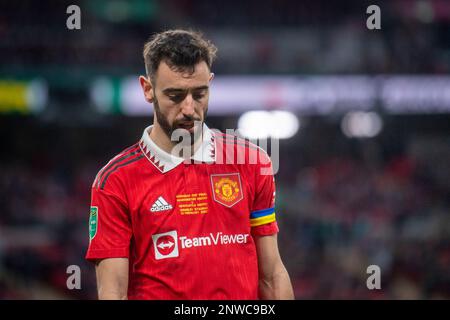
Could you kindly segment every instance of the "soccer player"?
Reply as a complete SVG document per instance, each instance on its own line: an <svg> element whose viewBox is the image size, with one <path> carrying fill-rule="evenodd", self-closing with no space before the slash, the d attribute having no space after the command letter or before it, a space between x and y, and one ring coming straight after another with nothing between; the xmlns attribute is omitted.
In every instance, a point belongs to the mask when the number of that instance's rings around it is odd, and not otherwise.
<svg viewBox="0 0 450 320"><path fill-rule="evenodd" d="M154 105L154 124L144 129L141 139L109 161L98 173L93 183L89 225L90 240L86 258L95 262L99 299L293 299L293 292L289 276L280 258L277 242L278 227L275 217L275 189L271 163L266 153L254 145L233 135L224 135L211 129L204 123L208 109L209 87L212 78L211 67L216 54L216 47L197 32L181 30L171 30L154 35L145 45L143 53L147 75L139 78L145 100Z"/></svg>

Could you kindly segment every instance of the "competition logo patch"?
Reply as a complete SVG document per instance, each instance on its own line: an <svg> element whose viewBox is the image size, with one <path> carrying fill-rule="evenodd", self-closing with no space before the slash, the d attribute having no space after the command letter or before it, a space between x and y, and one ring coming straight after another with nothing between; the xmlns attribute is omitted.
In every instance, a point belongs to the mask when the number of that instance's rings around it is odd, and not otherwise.
<svg viewBox="0 0 450 320"><path fill-rule="evenodd" d="M155 259L158 260L167 258L178 257L179 253L178 248L178 242L177 231L171 231L166 233L156 234L152 235L153 242L155 254Z"/></svg>
<svg viewBox="0 0 450 320"><path fill-rule="evenodd" d="M233 173L231 174L217 174L211 175L211 181L214 200L227 207L231 207L243 199L243 194L241 182L239 173Z"/></svg>
<svg viewBox="0 0 450 320"><path fill-rule="evenodd" d="M89 237L91 241L95 236L97 232L98 222L98 207L91 206L90 209L89 228Z"/></svg>

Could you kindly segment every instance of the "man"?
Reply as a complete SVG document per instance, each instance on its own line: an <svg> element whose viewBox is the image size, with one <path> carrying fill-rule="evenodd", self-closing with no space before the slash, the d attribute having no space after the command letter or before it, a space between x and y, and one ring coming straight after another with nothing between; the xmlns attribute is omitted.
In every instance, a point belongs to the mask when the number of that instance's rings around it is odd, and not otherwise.
<svg viewBox="0 0 450 320"><path fill-rule="evenodd" d="M145 99L154 106L154 124L144 130L141 140L112 159L98 174L93 184L90 223L90 242L86 258L95 261L99 299L293 299L293 292L289 277L280 257L277 244L277 227L274 210L275 189L270 160L262 150L244 140L214 132L204 124L208 107L209 85L213 77L211 69L217 48L195 31L171 30L154 35L144 47L144 56L147 75L139 78ZM244 153L244 161L234 161ZM250 159L256 155L258 160L251 163Z"/></svg>

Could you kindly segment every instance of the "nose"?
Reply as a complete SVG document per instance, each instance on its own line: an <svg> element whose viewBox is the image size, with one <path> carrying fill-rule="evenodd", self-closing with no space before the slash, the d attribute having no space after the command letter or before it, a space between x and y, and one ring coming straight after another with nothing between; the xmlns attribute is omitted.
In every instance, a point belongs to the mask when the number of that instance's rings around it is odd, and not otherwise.
<svg viewBox="0 0 450 320"><path fill-rule="evenodd" d="M191 93L189 93L183 101L182 104L181 108L181 112L186 116L192 117L193 116L195 112L194 107L194 100Z"/></svg>

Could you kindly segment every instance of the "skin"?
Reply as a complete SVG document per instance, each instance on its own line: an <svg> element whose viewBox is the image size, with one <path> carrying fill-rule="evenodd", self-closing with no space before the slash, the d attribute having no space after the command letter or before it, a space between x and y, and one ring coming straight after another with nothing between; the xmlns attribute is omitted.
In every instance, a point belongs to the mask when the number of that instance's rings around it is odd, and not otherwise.
<svg viewBox="0 0 450 320"><path fill-rule="evenodd" d="M129 261L128 258L110 258L97 261L96 268L98 298L101 300L127 300L128 282Z"/></svg>
<svg viewBox="0 0 450 320"><path fill-rule="evenodd" d="M170 136L173 131L179 128L187 129L191 135L201 128L207 114L209 94L209 85L213 76L204 60L196 65L193 73L174 71L162 60L152 82L148 77L141 76L139 80L146 101L155 105L154 125L149 136L160 148L169 153L177 142L171 140ZM280 257L277 241L277 235L254 237L258 257L259 279L259 294L261 299L293 299L294 295L288 273L285 268ZM98 293L99 299L127 299L129 263L128 258L108 258L98 262L96 266ZM194 150L199 146L200 138L192 146ZM194 127L194 121L199 121L198 125Z"/></svg>
<svg viewBox="0 0 450 320"><path fill-rule="evenodd" d="M149 137L160 147L169 154L177 143L171 139L171 133L177 129L187 129L192 136L195 132L201 137L202 124L205 120L208 107L209 95L209 85L214 75L210 71L206 63L203 61L195 65L194 72L179 72L172 70L163 60L159 66L155 76L154 83L147 77L141 76L139 79L146 101L154 104L155 110L154 125ZM194 149L199 147L201 140L195 141ZM194 121L196 121L196 125L194 128ZM190 141L194 142L194 138Z"/></svg>
<svg viewBox="0 0 450 320"><path fill-rule="evenodd" d="M259 275L259 297L263 300L294 300L294 295L293 290L289 275L281 259L279 252L277 241L277 234L274 235L254 237L257 252Z"/></svg>

